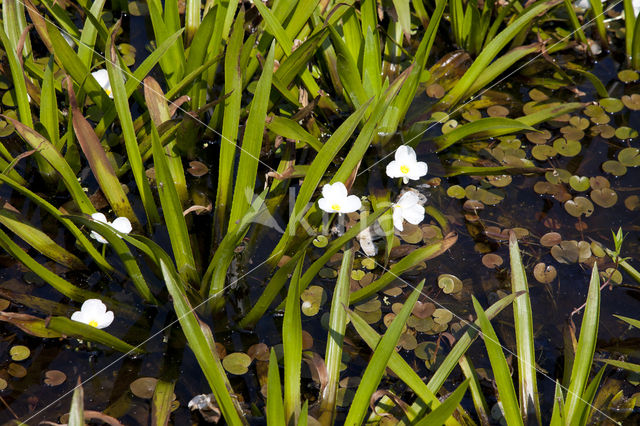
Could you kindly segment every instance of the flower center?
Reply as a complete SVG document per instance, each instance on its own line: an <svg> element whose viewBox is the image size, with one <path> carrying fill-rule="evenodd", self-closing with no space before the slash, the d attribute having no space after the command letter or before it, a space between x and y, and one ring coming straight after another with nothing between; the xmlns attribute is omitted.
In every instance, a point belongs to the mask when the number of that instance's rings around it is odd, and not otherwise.
<svg viewBox="0 0 640 426"><path fill-rule="evenodd" d="M98 327L98 322L96 320L92 320L88 322L88 326L89 325L96 328Z"/></svg>
<svg viewBox="0 0 640 426"><path fill-rule="evenodd" d="M112 91L109 89L105 89L105 93L106 92L108 96L112 96Z"/></svg>
<svg viewBox="0 0 640 426"><path fill-rule="evenodd" d="M335 203L331 205L332 210L336 211L340 211L341 209L339 204Z"/></svg>
<svg viewBox="0 0 640 426"><path fill-rule="evenodd" d="M405 165L403 165L400 167L400 171L404 174L410 173L409 172L409 167Z"/></svg>

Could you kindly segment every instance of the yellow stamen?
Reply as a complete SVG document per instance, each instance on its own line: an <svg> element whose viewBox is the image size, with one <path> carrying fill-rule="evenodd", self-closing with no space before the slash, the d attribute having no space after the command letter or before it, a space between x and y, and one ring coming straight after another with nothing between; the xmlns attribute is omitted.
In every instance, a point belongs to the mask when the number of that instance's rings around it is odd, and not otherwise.
<svg viewBox="0 0 640 426"><path fill-rule="evenodd" d="M331 209L332 207L332 210L336 211L340 211L340 205L338 204L332 204Z"/></svg>
<svg viewBox="0 0 640 426"><path fill-rule="evenodd" d="M112 91L109 89L105 89L105 93L106 92L108 96L112 96Z"/></svg>
<svg viewBox="0 0 640 426"><path fill-rule="evenodd" d="M93 327L96 327L97 329L98 325L98 322L94 320L91 321L87 324L91 326Z"/></svg>
<svg viewBox="0 0 640 426"><path fill-rule="evenodd" d="M409 172L409 167L405 165L403 165L400 167L400 171L404 174L410 173Z"/></svg>

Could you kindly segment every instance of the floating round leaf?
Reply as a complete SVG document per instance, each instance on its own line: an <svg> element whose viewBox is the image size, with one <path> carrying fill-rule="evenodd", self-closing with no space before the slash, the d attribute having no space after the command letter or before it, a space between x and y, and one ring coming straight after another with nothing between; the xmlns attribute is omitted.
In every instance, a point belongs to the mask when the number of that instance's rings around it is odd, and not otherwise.
<svg viewBox="0 0 640 426"><path fill-rule="evenodd" d="M618 161L625 166L629 167L633 167L640 166L640 149L632 147L628 147L621 150L618 154Z"/></svg>
<svg viewBox="0 0 640 426"><path fill-rule="evenodd" d="M588 128L590 124L589 120L585 118L577 116L572 116L569 121L570 124L576 128L581 129L579 130L584 130Z"/></svg>
<svg viewBox="0 0 640 426"><path fill-rule="evenodd" d="M601 258L605 256L606 254L601 244L596 242L597 241L592 241L590 245L592 254L597 257Z"/></svg>
<svg viewBox="0 0 640 426"><path fill-rule="evenodd" d="M426 89L426 93L429 97L439 99L443 97L445 93L445 89L440 85L436 83L437 84L432 84L427 87Z"/></svg>
<svg viewBox="0 0 640 426"><path fill-rule="evenodd" d="M531 142L535 144L544 144L550 139L552 135L550 131L545 129L539 132L531 132L525 133L526 138Z"/></svg>
<svg viewBox="0 0 640 426"><path fill-rule="evenodd" d="M449 323L453 318L453 316L452 312L447 309L441 308L439 308L434 311L433 315L432 315L435 323L438 324L445 325Z"/></svg>
<svg viewBox="0 0 640 426"><path fill-rule="evenodd" d="M422 242L423 236L422 230L419 226L409 223L405 223L403 231L397 233L406 243L412 244L416 244Z"/></svg>
<svg viewBox="0 0 640 426"><path fill-rule="evenodd" d="M603 138L607 139L612 138L615 134L615 129L611 126L607 124L603 124L601 125L597 125L592 127L591 130L592 135L599 135Z"/></svg>
<svg viewBox="0 0 640 426"><path fill-rule="evenodd" d="M541 262L536 264L534 268L534 276L537 281L541 283L546 284L550 283L556 278L557 274L556 268L551 265L546 265Z"/></svg>
<svg viewBox="0 0 640 426"><path fill-rule="evenodd" d="M322 268L318 273L318 275L322 278L327 278L329 279L337 277L337 273L338 272L333 269L329 268Z"/></svg>
<svg viewBox="0 0 640 426"><path fill-rule="evenodd" d="M602 207L607 208L614 206L617 202L618 198L617 194L610 188L593 189L590 195L593 202L597 204Z"/></svg>
<svg viewBox="0 0 640 426"><path fill-rule="evenodd" d="M579 195L572 200L565 201L564 206L565 210L571 215L577 218L583 215L589 217L593 213L594 207L592 202L588 199Z"/></svg>
<svg viewBox="0 0 640 426"><path fill-rule="evenodd" d="M482 114L479 110L474 108L469 108L471 109L465 109L465 110L462 114L463 118L470 122L475 121L481 118L482 118Z"/></svg>
<svg viewBox="0 0 640 426"><path fill-rule="evenodd" d="M621 100L624 105L631 110L640 110L640 94L634 93L635 94L622 96Z"/></svg>
<svg viewBox="0 0 640 426"><path fill-rule="evenodd" d="M381 306L381 302L378 298L374 298L364 303L359 304L355 306L355 309L360 312L373 312L380 311Z"/></svg>
<svg viewBox="0 0 640 426"><path fill-rule="evenodd" d="M452 294L457 293L462 290L463 285L461 280L457 277L453 275L449 274L441 274L438 278L438 286L442 289L444 293L448 294Z"/></svg>
<svg viewBox="0 0 640 426"><path fill-rule="evenodd" d="M21 365L14 363L10 363L7 369L8 374L16 378L21 378L26 376L27 372L26 368Z"/></svg>
<svg viewBox="0 0 640 426"><path fill-rule="evenodd" d="M610 113L614 113L618 112L622 110L624 106L622 101L620 99L612 98L604 98L599 100L599 103L602 107L605 110Z"/></svg>
<svg viewBox="0 0 640 426"><path fill-rule="evenodd" d="M45 372L45 376L44 383L50 386L58 386L66 381L67 377L65 373L59 370L49 370Z"/></svg>
<svg viewBox="0 0 640 426"><path fill-rule="evenodd" d="M625 126L620 126L622 127L617 128L615 132L615 136L619 139L623 140L636 138L638 136L638 132L635 130L629 127Z"/></svg>
<svg viewBox="0 0 640 426"><path fill-rule="evenodd" d="M378 322L382 318L382 314L381 310L376 310L378 311L370 312L363 312L359 311L358 314L369 324L374 324Z"/></svg>
<svg viewBox="0 0 640 426"><path fill-rule="evenodd" d="M251 357L244 353L240 352L236 352L228 355L222 360L222 364L226 371L232 374L237 375L242 375L248 372L248 368L252 361Z"/></svg>
<svg viewBox="0 0 640 426"><path fill-rule="evenodd" d="M398 346L399 346L406 350L414 350L417 346L417 340L415 336L411 334L405 332L400 336L397 347Z"/></svg>
<svg viewBox="0 0 640 426"><path fill-rule="evenodd" d="M570 172L564 169L554 169L553 171L549 171L545 173L545 177L547 181L553 184L564 183L568 183L572 175Z"/></svg>
<svg viewBox="0 0 640 426"><path fill-rule="evenodd" d="M549 99L548 95L536 88L533 89L529 91L529 95L532 100L540 102Z"/></svg>
<svg viewBox="0 0 640 426"><path fill-rule="evenodd" d="M443 134L447 134L453 130L458 126L458 122L456 120L452 119L446 122L441 126L441 130Z"/></svg>
<svg viewBox="0 0 640 426"><path fill-rule="evenodd" d="M148 399L152 398L155 388L157 384L157 379L152 377L143 377L137 379L130 384L130 389L133 394L138 397L144 399Z"/></svg>
<svg viewBox="0 0 640 426"><path fill-rule="evenodd" d="M494 253L489 253L485 255L484 255L482 259L482 264L488 268L493 269L500 266L503 264L503 258L498 255Z"/></svg>
<svg viewBox="0 0 640 426"><path fill-rule="evenodd" d="M580 153L582 145L578 141L574 140L567 140L563 138L558 138L553 142L553 146L560 155L567 157L572 157Z"/></svg>
<svg viewBox="0 0 640 426"><path fill-rule="evenodd" d="M558 262L568 264L577 263L579 258L579 250L577 241L571 240L566 240L557 245L553 246L551 249L551 254Z"/></svg>
<svg viewBox="0 0 640 426"><path fill-rule="evenodd" d="M627 168L622 164L618 161L614 160L606 160L602 165L602 169L606 172L611 174L615 176L621 176L627 173Z"/></svg>
<svg viewBox="0 0 640 426"><path fill-rule="evenodd" d="M532 156L536 159L540 161L545 161L557 155L558 153L556 149L552 146L548 145L535 145L531 151Z"/></svg>
<svg viewBox="0 0 640 426"><path fill-rule="evenodd" d="M268 361L270 356L270 351L268 346L264 343L258 343L249 347L247 351L247 355L254 359L261 361Z"/></svg>
<svg viewBox="0 0 640 426"><path fill-rule="evenodd" d="M314 340L311 334L305 330L302 330L302 350L310 350L313 348L313 344ZM269 356L267 352L265 361L268 361Z"/></svg>
<svg viewBox="0 0 640 426"><path fill-rule="evenodd" d="M8 383L4 378L0 378L0 391L7 389Z"/></svg>
<svg viewBox="0 0 640 426"><path fill-rule="evenodd" d="M580 262L584 262L590 258L592 254L591 250L591 246L588 242L584 241L579 241L578 244L579 256L578 261Z"/></svg>
<svg viewBox="0 0 640 426"><path fill-rule="evenodd" d="M562 241L562 238L560 234L556 232L551 232L544 234L540 239L540 244L546 247L551 247L558 244Z"/></svg>
<svg viewBox="0 0 640 426"><path fill-rule="evenodd" d="M569 179L569 183L572 189L579 192L585 191L589 189L590 185L589 178L587 177L573 176Z"/></svg>
<svg viewBox="0 0 640 426"><path fill-rule="evenodd" d="M447 189L447 194L448 196L453 198L460 199L465 198L466 194L465 190L459 185L453 185Z"/></svg>
<svg viewBox="0 0 640 426"><path fill-rule="evenodd" d="M561 129L561 133L562 132L565 139L569 140L578 141L583 139L585 135L583 130L580 129L574 126L566 126L562 128ZM608 121L608 118L605 114L605 116Z"/></svg>
<svg viewBox="0 0 640 426"><path fill-rule="evenodd" d="M604 281L610 280L612 282L616 284L618 284L622 283L622 279L623 279L621 274L617 269L613 268L608 268L604 271L601 271L601 279Z"/></svg>
<svg viewBox="0 0 640 426"><path fill-rule="evenodd" d="M419 318L412 315L407 321L407 325L412 328L419 332L426 333L433 329L435 323L432 317L424 318Z"/></svg>
<svg viewBox="0 0 640 426"><path fill-rule="evenodd" d="M590 185L592 189L610 188L610 182L605 177L601 176L598 176L590 178Z"/></svg>
<svg viewBox="0 0 640 426"><path fill-rule="evenodd" d="M632 82L637 81L640 76L639 75L636 71L630 70L623 70L619 72L618 73L618 79L623 82L628 83Z"/></svg>
<svg viewBox="0 0 640 426"><path fill-rule="evenodd" d="M375 269L376 265L376 261L370 258L364 258L361 263L363 267L369 270L371 270Z"/></svg>
<svg viewBox="0 0 640 426"><path fill-rule="evenodd" d="M413 315L420 319L428 318L432 315L436 308L434 304L430 302L425 302L417 301L412 311ZM460 282L460 287L462 284Z"/></svg>
<svg viewBox="0 0 640 426"><path fill-rule="evenodd" d="M28 347L21 345L18 345L11 347L10 352L9 352L12 360L15 361L21 361L27 359L30 355L30 351Z"/></svg>
<svg viewBox="0 0 640 426"><path fill-rule="evenodd" d="M314 246L320 248L326 247L328 243L328 239L326 236L322 235L318 235L315 239L314 237L313 244Z"/></svg>
<svg viewBox="0 0 640 426"><path fill-rule="evenodd" d="M0 298L0 311L3 311L7 309L10 305L10 301L5 299Z"/></svg>
<svg viewBox="0 0 640 426"><path fill-rule="evenodd" d="M632 195L632 196L627 197L624 202L626 208L631 211L636 211L640 210L640 197L636 195Z"/></svg>
<svg viewBox="0 0 640 426"><path fill-rule="evenodd" d="M493 176L487 176L485 179L492 185L500 188L508 186L512 181L512 177L509 175L495 175Z"/></svg>
<svg viewBox="0 0 640 426"><path fill-rule="evenodd" d="M503 106L499 105L493 105L487 108L487 114L491 117L507 117L509 114L509 109Z"/></svg>
<svg viewBox="0 0 640 426"><path fill-rule="evenodd" d="M313 316L318 313L320 308L324 303L326 299L326 296L323 288L319 286L311 286L302 292L301 297L302 302L301 307L302 312L307 316Z"/></svg>

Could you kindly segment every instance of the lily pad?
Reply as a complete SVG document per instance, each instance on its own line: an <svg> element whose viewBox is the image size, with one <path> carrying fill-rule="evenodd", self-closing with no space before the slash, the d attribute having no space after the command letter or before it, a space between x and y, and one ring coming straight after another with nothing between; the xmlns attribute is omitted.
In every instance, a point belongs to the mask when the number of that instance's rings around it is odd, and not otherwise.
<svg viewBox="0 0 640 426"><path fill-rule="evenodd" d="M444 293L448 294L452 294L460 292L462 290L463 284L461 280L457 277L453 275L449 274L441 274L438 278L438 286L442 289Z"/></svg>
<svg viewBox="0 0 640 426"><path fill-rule="evenodd" d="M640 210L640 197L636 195L632 195L632 196L627 197L624 202L626 208L631 211L636 211Z"/></svg>
<svg viewBox="0 0 640 426"><path fill-rule="evenodd" d="M436 307L433 303L429 302L425 302L417 301L412 311L412 315L420 319L422 319L430 317L436 309ZM462 284L460 282L460 287Z"/></svg>
<svg viewBox="0 0 640 426"><path fill-rule="evenodd" d="M628 147L621 150L618 154L618 161L623 165L627 167L633 167L640 166L640 149L632 147Z"/></svg>
<svg viewBox="0 0 640 426"><path fill-rule="evenodd" d="M17 345L12 347L11 346L10 353L11 359L14 361L22 361L26 359L30 356L30 350L28 347L21 345Z"/></svg>
<svg viewBox="0 0 640 426"><path fill-rule="evenodd" d="M488 268L493 269L502 265L504 261L503 260L499 255L493 253L489 253L485 255L484 255L482 259L482 264Z"/></svg>
<svg viewBox="0 0 640 426"><path fill-rule="evenodd" d="M599 104L609 113L614 113L618 112L622 110L624 106L622 101L620 99L612 98L604 98L599 100Z"/></svg>
<svg viewBox="0 0 640 426"><path fill-rule="evenodd" d="M557 276L557 272L555 267L551 265L546 265L541 262L536 264L534 268L534 276L537 281L544 284L548 284L552 282Z"/></svg>
<svg viewBox="0 0 640 426"><path fill-rule="evenodd" d="M360 312L369 313L373 312L380 311L381 307L381 302L378 298L374 298L364 303L359 304L355 306L355 309Z"/></svg>
<svg viewBox="0 0 640 426"><path fill-rule="evenodd" d="M495 175L493 176L488 176L485 178L492 186L500 188L508 186L512 181L512 177L509 175Z"/></svg>
<svg viewBox="0 0 640 426"><path fill-rule="evenodd" d="M553 246L551 249L551 254L555 260L561 263L568 264L577 263L579 259L579 250L577 241L571 240L566 240L557 245Z"/></svg>
<svg viewBox="0 0 640 426"><path fill-rule="evenodd" d="M627 173L627 168L623 164L618 161L614 160L606 160L602 165L602 169L606 172L615 176L621 176Z"/></svg>
<svg viewBox="0 0 640 426"><path fill-rule="evenodd" d="M589 177L572 176L569 180L569 183L572 189L579 192L585 191L589 189L590 187Z"/></svg>
<svg viewBox="0 0 640 426"><path fill-rule="evenodd" d="M27 369L21 365L14 363L10 363L7 369L8 374L16 378L22 378L26 376L27 374Z"/></svg>
<svg viewBox="0 0 640 426"><path fill-rule="evenodd" d="M623 140L636 138L638 136L638 132L635 130L629 127L625 126L620 126L622 127L617 128L615 132L615 135L618 139Z"/></svg>
<svg viewBox="0 0 640 426"><path fill-rule="evenodd" d="M535 144L544 144L550 139L552 135L550 131L545 129L539 132L531 132L525 133L526 138L531 142Z"/></svg>
<svg viewBox="0 0 640 426"><path fill-rule="evenodd" d="M491 117L507 117L509 114L509 109L503 106L499 105L493 105L487 108L487 114Z"/></svg>
<svg viewBox="0 0 640 426"><path fill-rule="evenodd" d="M621 100L624 105L631 110L640 110L640 94L634 93L634 94L622 96Z"/></svg>
<svg viewBox="0 0 640 426"><path fill-rule="evenodd" d="M628 83L636 81L640 78L640 76L636 71L630 70L623 70L619 72L618 73L618 79L623 82Z"/></svg>
<svg viewBox="0 0 640 426"><path fill-rule="evenodd" d="M326 236L322 235L318 235L313 241L313 244L315 247L322 248L326 247L328 243L328 239Z"/></svg>
<svg viewBox="0 0 640 426"><path fill-rule="evenodd" d="M433 319L436 324L445 325L449 323L453 318L453 316L452 312L447 309L441 308L439 308L434 311L433 315Z"/></svg>
<svg viewBox="0 0 640 426"><path fill-rule="evenodd" d="M562 241L562 238L560 234L556 232L551 232L544 234L540 239L540 241L541 245L547 247L551 247L558 244Z"/></svg>
<svg viewBox="0 0 640 426"><path fill-rule="evenodd" d="M452 198L461 199L466 197L466 193L464 189L459 185L453 185L447 189L447 195Z"/></svg>
<svg viewBox="0 0 640 426"><path fill-rule="evenodd" d="M592 189L610 188L610 182L603 176L597 176L595 177L590 178L590 185Z"/></svg>
<svg viewBox="0 0 640 426"><path fill-rule="evenodd" d="M591 128L591 134L595 136L596 135L600 135L603 139L608 139L612 138L615 134L615 129L611 126L607 124L601 124L603 125L599 125L593 126Z"/></svg>
<svg viewBox="0 0 640 426"><path fill-rule="evenodd" d="M376 263L373 259L369 258L364 258L361 263L361 265L365 268L369 270L372 270L376 268Z"/></svg>
<svg viewBox="0 0 640 426"><path fill-rule="evenodd" d="M270 356L269 347L264 343L258 343L249 347L247 351L247 355L254 359L261 361L268 361Z"/></svg>
<svg viewBox="0 0 640 426"><path fill-rule="evenodd" d="M547 181L553 184L564 183L568 183L572 175L573 174L564 169L554 169L553 171L549 171L545 173L545 177Z"/></svg>
<svg viewBox="0 0 640 426"><path fill-rule="evenodd" d="M564 206L565 210L571 215L577 218L583 215L587 217L591 216L594 210L593 203L588 199L579 195L572 200L565 201Z"/></svg>
<svg viewBox="0 0 640 426"><path fill-rule="evenodd" d="M599 189L595 189L591 192L590 196L593 202L602 207L607 208L614 206L617 202L618 198L617 194L610 188L603 188Z"/></svg>
<svg viewBox="0 0 640 426"><path fill-rule="evenodd" d="M535 145L531 151L532 156L536 159L540 161L545 161L557 155L558 151L552 146L548 145Z"/></svg>
<svg viewBox="0 0 640 426"><path fill-rule="evenodd" d="M65 373L59 370L49 370L45 372L45 376L44 383L50 386L58 386L66 381L67 377Z"/></svg>
<svg viewBox="0 0 640 426"><path fill-rule="evenodd" d="M560 155L567 157L572 157L580 153L582 146L579 141L573 140L567 140L563 138L558 138L553 142L553 146Z"/></svg>
<svg viewBox="0 0 640 426"><path fill-rule="evenodd" d="M407 325L412 328L419 332L426 333L432 330L435 325L435 323L432 317L424 318L420 318L413 315L407 319Z"/></svg>
<svg viewBox="0 0 640 426"><path fill-rule="evenodd" d="M137 379L130 384L130 389L133 394L138 397L144 399L148 399L152 398L155 388L157 384L157 379L152 377L143 377Z"/></svg>
<svg viewBox="0 0 640 426"><path fill-rule="evenodd" d="M400 337L398 341L398 346L406 350L414 350L417 346L418 343L416 337L412 334L405 332Z"/></svg>
<svg viewBox="0 0 640 426"><path fill-rule="evenodd" d="M326 299L326 295L323 288L319 286L310 286L302 292L301 297L302 302L301 307L302 313L307 316L313 316L318 313L320 308L324 303Z"/></svg>
<svg viewBox="0 0 640 426"><path fill-rule="evenodd" d="M0 391L7 389L8 383L4 378L0 378Z"/></svg>
<svg viewBox="0 0 640 426"><path fill-rule="evenodd" d="M222 360L222 364L226 371L231 374L238 375L242 375L248 372L248 368L252 361L251 357L244 353L240 352L236 352L228 355Z"/></svg>
<svg viewBox="0 0 640 426"><path fill-rule="evenodd" d="M616 284L618 284L622 283L622 279L623 279L622 275L617 269L613 268L608 268L604 271L601 271L601 279L604 281L610 280L612 282Z"/></svg>

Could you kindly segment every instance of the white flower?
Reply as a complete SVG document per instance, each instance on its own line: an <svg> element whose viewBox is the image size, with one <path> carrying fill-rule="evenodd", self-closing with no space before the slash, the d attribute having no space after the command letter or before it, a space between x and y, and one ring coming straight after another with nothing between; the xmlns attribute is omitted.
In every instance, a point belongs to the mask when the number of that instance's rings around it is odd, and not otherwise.
<svg viewBox="0 0 640 426"><path fill-rule="evenodd" d="M404 185L408 183L410 178L412 180L417 180L421 177L427 174L428 167L426 163L417 161L415 152L412 148L402 144L395 152L395 160L390 162L387 166L386 173L390 178L403 178Z"/></svg>
<svg viewBox="0 0 640 426"><path fill-rule="evenodd" d="M105 215L102 213L98 212L91 215L92 219L94 220L110 226L115 230L125 234L129 234L132 230L132 226L128 218L124 217L120 217L116 218L113 222L108 222ZM91 231L90 237L104 244L109 242L101 235L95 231Z"/></svg>
<svg viewBox="0 0 640 426"><path fill-rule="evenodd" d="M81 310L73 313L71 317L71 320L87 324L100 329L107 327L114 321L114 313L111 311L107 311L106 305L99 299L87 299L82 305Z"/></svg>
<svg viewBox="0 0 640 426"><path fill-rule="evenodd" d="M348 195L345 185L341 182L337 182L331 185L327 184L323 186L322 193L323 197L319 201L319 207L326 212L331 213L349 213L357 211L361 208L361 201L356 195Z"/></svg>
<svg viewBox="0 0 640 426"><path fill-rule="evenodd" d="M101 69L90 73L95 79L98 83L104 90L110 98L114 98L113 97L110 80L109 79L108 73L106 69Z"/></svg>
<svg viewBox="0 0 640 426"><path fill-rule="evenodd" d="M392 205L393 211L393 219L394 227L403 232L403 221L405 220L410 223L416 225L424 220L425 213L425 209L419 202L419 198L417 194L411 191L406 191L400 198L397 203Z"/></svg>

